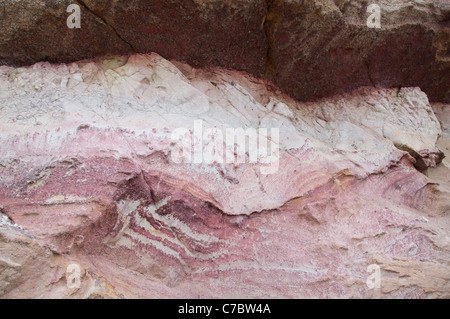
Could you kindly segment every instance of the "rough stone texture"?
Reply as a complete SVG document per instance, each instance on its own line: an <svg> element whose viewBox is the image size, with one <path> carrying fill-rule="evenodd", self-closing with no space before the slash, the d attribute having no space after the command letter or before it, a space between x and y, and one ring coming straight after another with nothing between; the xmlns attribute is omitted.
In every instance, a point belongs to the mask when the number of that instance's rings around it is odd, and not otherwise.
<svg viewBox="0 0 450 319"><path fill-rule="evenodd" d="M68 5L75 2L68 0L53 0L49 1L39 0L37 1L2 1L3 14L0 20L1 31L0 44L0 63L8 65L12 64L21 65L30 64L39 61L67 62L112 52L122 54L130 51L130 47L119 38L113 29L96 16L82 12L83 25L82 29L69 29L66 24L66 20L69 15L66 11Z"/></svg>
<svg viewBox="0 0 450 319"><path fill-rule="evenodd" d="M419 88L385 89L366 87L350 93L314 102L299 102L271 89L262 81L242 73L220 69L201 70L151 54L86 61L63 65L40 63L28 68L0 67L0 201L3 221L0 225L0 292L3 298L26 297L109 298L224 297L257 297L450 298L449 163L443 157L448 136L449 104L429 104L427 97ZM170 135L175 128L192 128L200 118L205 128L279 128L279 167L273 174L263 174L265 163L207 164L175 163L171 158L177 147ZM82 285L79 290L68 290L65 285L65 268L72 263L78 263L83 270ZM370 263L381 266L381 288L369 290L366 283Z"/></svg>
<svg viewBox="0 0 450 319"><path fill-rule="evenodd" d="M220 66L252 72L258 75L263 75L267 49L264 30L262 26L266 10L266 2L256 0L208 1L189 0L185 1L167 0L145 1L107 1L37 0L39 1L4 1L5 13L2 24L0 46L0 63L7 64L24 65L40 61L61 62L68 62L109 53L120 54L127 52L149 53L154 51L169 59L174 58L189 61L190 64L200 66ZM80 29L69 29L66 25L66 20L69 15L65 9L72 3L78 3L82 10L82 25Z"/></svg>
<svg viewBox="0 0 450 319"><path fill-rule="evenodd" d="M268 17L268 27L271 43L269 78L291 95L301 100L318 98L363 86L399 87L420 86L431 100L450 102L450 57L449 53L450 31L450 5L448 1L346 1L339 0L287 1L277 0L272 3ZM371 29L366 26L367 8L372 3L378 3L381 8L381 29Z"/></svg>
<svg viewBox="0 0 450 319"><path fill-rule="evenodd" d="M40 61L69 62L105 54L122 54L128 52L148 53L155 52L168 59L176 59L197 67L216 66L248 72L258 77L265 76L291 96L302 101L309 101L339 93L347 92L362 86L374 86L390 88L418 86L427 94L431 101L450 103L450 48L450 3L446 0L417 0L376 1L382 8L381 29L370 29L366 26L367 8L373 1L361 0L186 0L116 0L52 0L14 1L2 0L3 14L0 7L0 63L10 65L25 65ZM67 5L74 2L82 7L82 29L71 29L66 28Z"/></svg>

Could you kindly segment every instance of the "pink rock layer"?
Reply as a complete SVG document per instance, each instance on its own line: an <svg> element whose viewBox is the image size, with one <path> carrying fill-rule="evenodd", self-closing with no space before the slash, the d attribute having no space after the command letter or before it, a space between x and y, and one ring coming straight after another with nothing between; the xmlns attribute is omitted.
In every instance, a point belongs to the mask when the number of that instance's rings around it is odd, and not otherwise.
<svg viewBox="0 0 450 319"><path fill-rule="evenodd" d="M0 117L4 129L0 135L0 296L4 298L31 297L48 298L450 298L449 165L444 157L448 104L436 105L439 122L425 95L417 88L394 90L368 88L314 103L302 104L268 90L263 83L244 74L222 70L197 70L153 56L135 56L127 60L84 62L68 66L41 64L25 69L2 68L0 75L2 107ZM278 127L280 131L280 167L274 174L264 175L259 169L262 164L177 164L172 161L170 133L176 127L190 127L195 117L217 127ZM81 268L81 287L69 288L66 282L66 267L77 263ZM369 264L380 266L380 288L372 288L367 284Z"/></svg>

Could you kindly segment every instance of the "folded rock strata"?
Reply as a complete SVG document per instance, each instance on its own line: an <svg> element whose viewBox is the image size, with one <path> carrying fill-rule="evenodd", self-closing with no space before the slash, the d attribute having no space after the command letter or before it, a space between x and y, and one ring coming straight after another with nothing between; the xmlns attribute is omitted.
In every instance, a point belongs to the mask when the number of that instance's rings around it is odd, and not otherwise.
<svg viewBox="0 0 450 319"><path fill-rule="evenodd" d="M373 1L361 0L183 0L117 0L22 0L18 1L2 0L0 4L0 63L10 65L28 65L39 61L70 62L106 54L144 53L157 52L166 59L184 61L195 67L221 67L248 72L258 77L265 76L291 96L302 101L309 101L350 91L362 86L397 87L420 87L432 101L450 103L450 50L450 3L446 0L417 0L376 1L381 10L381 28L368 28L366 23L370 14L366 11ZM65 22L70 15L66 10L70 4L79 4L81 11L81 28L69 29Z"/></svg>
<svg viewBox="0 0 450 319"><path fill-rule="evenodd" d="M395 89L367 87L314 102L299 102L279 92L268 83L245 73L223 69L199 69L152 54L113 57L56 65L42 62L26 68L0 67L0 203L2 222L0 226L0 296L5 297L162 298L177 297L270 298L365 297L450 298L449 211L450 172L447 159L449 104L430 104L427 97L418 87ZM179 146L173 134L179 127L193 131L200 120L204 130L212 128L225 133L228 127L252 130L278 154L275 170L266 171L270 163L250 160L250 149L246 149L244 163L227 163L219 158L210 161L206 152L201 163L173 160ZM67 289L65 279L66 266L74 263L80 265L82 277L80 289ZM381 289L369 289L367 267L373 263L381 267ZM192 139L193 148L201 144L206 149L214 142L206 136L203 141ZM279 129L279 138L260 133L265 129Z"/></svg>

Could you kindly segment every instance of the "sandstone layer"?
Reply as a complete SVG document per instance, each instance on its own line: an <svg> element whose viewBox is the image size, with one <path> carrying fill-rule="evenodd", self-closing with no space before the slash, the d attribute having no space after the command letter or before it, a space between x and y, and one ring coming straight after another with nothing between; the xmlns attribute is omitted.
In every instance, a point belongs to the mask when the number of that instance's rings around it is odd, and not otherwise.
<svg viewBox="0 0 450 319"><path fill-rule="evenodd" d="M362 86L393 87L420 87L432 101L450 103L450 3L446 0L386 0L374 1L381 7L381 28L369 28L366 23L371 13L366 11L373 1L363 0L185 0L119 0L115 1L101 0L1 0L0 5L0 63L10 65L28 65L39 61L70 62L107 54L146 53L156 52L167 59L183 61L195 67L221 67L248 72L259 77L265 76L291 96L301 101L309 101L350 91ZM69 15L66 8L71 4L78 4L81 9L81 28L69 29L65 23Z"/></svg>
<svg viewBox="0 0 450 319"><path fill-rule="evenodd" d="M115 57L56 65L42 62L26 68L0 67L0 284L0 297L81 298L216 298L450 298L450 222L449 218L450 164L444 156L448 154L449 104L431 104L419 87L395 89L367 87L313 102L299 102L274 89L267 83L245 73L223 69L199 69L152 54ZM257 137L267 141L269 151L278 150L278 162L250 161L248 148L245 163L228 163L205 152L202 164L186 160L175 162L173 156L179 146L172 133L179 128L194 130L195 122L200 120L204 129L213 128L226 133L227 128L258 129L279 129L278 140L260 133ZM69 264L81 265L81 286L75 290L66 287L66 269ZM372 289L367 285L368 265L378 265L381 270L381 288ZM200 142L207 151L214 141L206 135L203 141L193 140L194 149Z"/></svg>

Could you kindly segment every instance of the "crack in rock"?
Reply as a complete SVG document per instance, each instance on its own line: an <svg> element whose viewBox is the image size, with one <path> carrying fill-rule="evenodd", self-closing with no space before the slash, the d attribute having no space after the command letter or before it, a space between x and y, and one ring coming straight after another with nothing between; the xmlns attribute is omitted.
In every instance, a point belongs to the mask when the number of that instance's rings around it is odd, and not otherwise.
<svg viewBox="0 0 450 319"><path fill-rule="evenodd" d="M114 32L117 37L118 38L123 42L129 46L132 51L133 52L137 53L138 52L131 43L127 41L124 37L122 37L115 27L109 23L108 22L107 20L93 10L82 0L76 0L80 5L90 13L99 19Z"/></svg>

